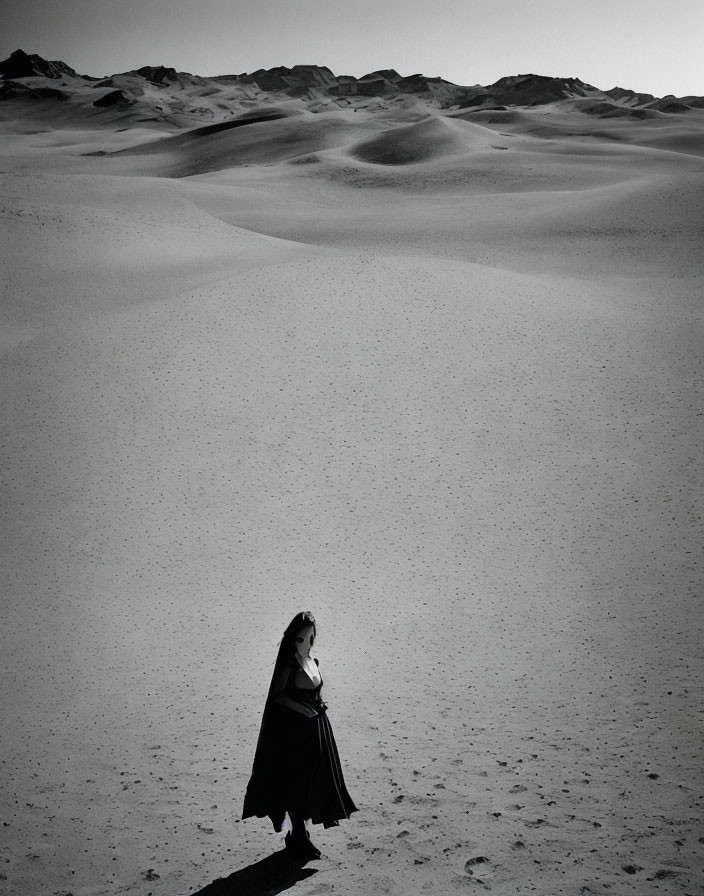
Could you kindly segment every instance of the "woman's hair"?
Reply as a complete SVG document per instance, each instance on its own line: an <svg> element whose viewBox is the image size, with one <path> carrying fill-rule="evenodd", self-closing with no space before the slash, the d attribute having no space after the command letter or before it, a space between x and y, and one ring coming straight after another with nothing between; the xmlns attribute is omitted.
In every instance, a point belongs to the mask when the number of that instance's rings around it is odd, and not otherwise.
<svg viewBox="0 0 704 896"><path fill-rule="evenodd" d="M289 666L293 663L296 650L296 637L301 630L309 626L313 626L313 643L317 633L316 623L313 615L309 610L297 613L287 627L280 643L272 677L271 685L269 691L269 698L273 692L274 684L283 666Z"/></svg>
<svg viewBox="0 0 704 896"><path fill-rule="evenodd" d="M309 611L304 611L296 614L287 627L284 633L279 650L279 658L285 658L292 657L295 652L295 641L296 637L301 630L309 626L313 626L313 642L317 634L316 623L313 614Z"/></svg>

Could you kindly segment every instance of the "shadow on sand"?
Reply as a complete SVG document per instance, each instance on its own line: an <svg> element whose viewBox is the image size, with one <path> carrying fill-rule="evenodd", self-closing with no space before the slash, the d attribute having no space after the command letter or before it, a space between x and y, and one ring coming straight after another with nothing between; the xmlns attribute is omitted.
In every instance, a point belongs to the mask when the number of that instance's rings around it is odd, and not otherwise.
<svg viewBox="0 0 704 896"><path fill-rule="evenodd" d="M305 868L306 861L293 859L287 854L286 850L280 850L260 861L234 872L226 878L219 878L191 896L274 896L293 886L297 883L317 873L315 868Z"/></svg>

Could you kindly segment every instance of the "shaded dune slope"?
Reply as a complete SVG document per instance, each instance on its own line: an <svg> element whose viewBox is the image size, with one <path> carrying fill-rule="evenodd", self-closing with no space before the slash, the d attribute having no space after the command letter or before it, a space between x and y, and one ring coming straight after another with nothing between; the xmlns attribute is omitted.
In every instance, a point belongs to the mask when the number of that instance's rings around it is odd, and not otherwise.
<svg viewBox="0 0 704 896"><path fill-rule="evenodd" d="M517 271L578 273L592 280L609 272L630 275L636 266L671 265L680 275L690 272L698 257L701 244L702 163L701 159L643 150L641 167L634 169L634 150L614 145L611 156L581 157L581 164L558 152L497 151L480 153L445 164L400 167L363 165L353 166L332 152L318 164L299 169L299 176L292 181L274 167L257 173L256 189L252 189L249 171L230 171L187 183L187 198L205 212L224 222L281 239L325 247L387 252L394 255L433 256L467 261ZM332 208L344 202L344 215L321 214L319 209ZM260 194L267 188L271 199L266 208L261 205ZM673 162L681 170L676 179L673 183ZM613 232L623 234L615 246Z"/></svg>
<svg viewBox="0 0 704 896"><path fill-rule="evenodd" d="M360 161L383 165L404 165L425 162L465 152L469 149L487 149L491 144L492 134L479 126L471 124L462 129L459 124L440 117L432 116L417 123L397 128L359 143L350 150L350 155Z"/></svg>
<svg viewBox="0 0 704 896"><path fill-rule="evenodd" d="M243 167L277 165L283 163L324 161L341 170L330 172L331 177L347 179L359 165L366 176L385 183L382 173L398 172L398 177L409 165L415 176L441 177L445 186L454 184L458 176L464 182L471 172L481 188L512 189L513 171L518 163L521 189L527 188L545 160L513 158L516 151L565 156L610 152L616 144L698 156L704 155L704 131L696 111L686 122L654 113L655 119L602 118L577 115L572 111L556 108L548 114L521 110L487 110L446 116L433 114L409 123L410 112L395 118L345 112L315 114L284 108L253 109L247 116L185 131L113 152L96 153L107 157L107 173L138 173L164 177L190 177ZM482 175L489 157L497 157L497 150L511 150L499 165L509 177Z"/></svg>
<svg viewBox="0 0 704 896"><path fill-rule="evenodd" d="M607 104L593 104L587 108L583 102L577 109L558 105L546 113L517 109L464 111L451 114L452 119L480 125L499 132L545 141L564 139L583 143L586 137L592 144L596 141L628 144L633 146L701 156L704 152L704 130L702 126L704 119L698 111L693 111L685 118L677 118L655 110L635 110L623 107L606 108Z"/></svg>
<svg viewBox="0 0 704 896"><path fill-rule="evenodd" d="M364 118L357 124L344 114L316 115L303 113L291 115L257 116L247 119L200 128L120 151L112 156L159 156L162 160L148 165L151 173L174 177L193 176L232 167L252 165L272 165L322 150L343 146L374 133L385 126Z"/></svg>
<svg viewBox="0 0 704 896"><path fill-rule="evenodd" d="M0 229L5 231L4 256L0 281L0 347L13 344L16 335L36 328L66 326L107 315L129 312L137 306L166 300L177 289L185 290L281 257L287 259L298 254L300 247L293 242L282 242L222 223L199 209L164 181L138 178L65 177L58 175L43 177L41 194L28 201L22 179L0 178ZM100 280L94 272L100 263Z"/></svg>
<svg viewBox="0 0 704 896"><path fill-rule="evenodd" d="M314 154L334 150L343 159L384 167L415 165L423 163L437 164L496 147L496 135L491 129L475 123L451 120L440 116L430 116L409 124L402 118L396 121L364 115L339 113L323 114L292 114L278 111L265 115L254 112L250 117L194 129L110 153L95 153L109 156L114 162L126 157L144 173L170 177L184 177L206 174L229 168L261 165L268 166L291 161L319 161ZM134 157L142 157L141 165Z"/></svg>

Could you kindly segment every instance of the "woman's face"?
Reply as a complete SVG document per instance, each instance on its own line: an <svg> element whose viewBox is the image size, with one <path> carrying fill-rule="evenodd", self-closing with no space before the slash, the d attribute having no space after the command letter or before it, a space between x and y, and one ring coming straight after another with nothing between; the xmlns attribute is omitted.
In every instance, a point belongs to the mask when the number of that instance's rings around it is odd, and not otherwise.
<svg viewBox="0 0 704 896"><path fill-rule="evenodd" d="M314 628L312 625L308 625L300 630L296 635L295 642L297 654L302 657L308 657L314 641Z"/></svg>

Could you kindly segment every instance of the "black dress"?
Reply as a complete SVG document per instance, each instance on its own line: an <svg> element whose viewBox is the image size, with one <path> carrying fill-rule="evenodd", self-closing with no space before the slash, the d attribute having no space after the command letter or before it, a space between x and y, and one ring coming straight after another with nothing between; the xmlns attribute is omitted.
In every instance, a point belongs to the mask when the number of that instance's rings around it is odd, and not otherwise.
<svg viewBox="0 0 704 896"><path fill-rule="evenodd" d="M310 681L294 658L290 668L283 693L294 701L311 706L318 714L312 718L276 702L275 696L270 692L264 712L251 775L244 800L243 818L269 816L276 831L281 831L286 810L294 811L300 817L330 828L357 810L345 786L337 748L325 705L320 697L322 679L317 686L306 688L296 686L296 677L299 671Z"/></svg>

